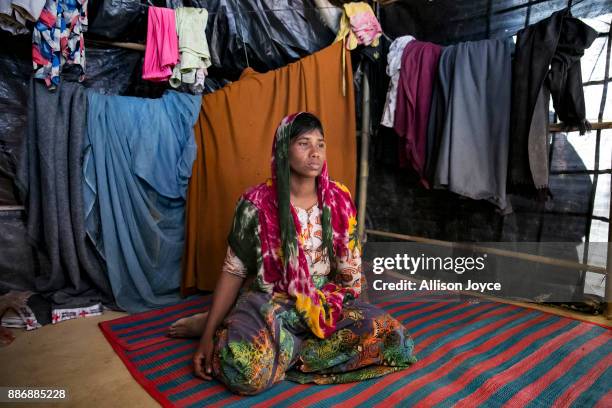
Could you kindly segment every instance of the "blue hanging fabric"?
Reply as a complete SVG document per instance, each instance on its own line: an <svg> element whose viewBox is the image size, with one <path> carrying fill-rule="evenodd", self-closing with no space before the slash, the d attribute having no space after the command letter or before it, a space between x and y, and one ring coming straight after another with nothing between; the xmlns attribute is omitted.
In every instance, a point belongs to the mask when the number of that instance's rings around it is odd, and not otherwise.
<svg viewBox="0 0 612 408"><path fill-rule="evenodd" d="M88 128L84 149L83 178L87 232L106 261L109 278L117 304L125 310L132 313L172 304L179 300L180 275L184 241L185 200L188 182L197 149L192 131L201 105L201 97L169 91L160 100L89 93Z"/></svg>

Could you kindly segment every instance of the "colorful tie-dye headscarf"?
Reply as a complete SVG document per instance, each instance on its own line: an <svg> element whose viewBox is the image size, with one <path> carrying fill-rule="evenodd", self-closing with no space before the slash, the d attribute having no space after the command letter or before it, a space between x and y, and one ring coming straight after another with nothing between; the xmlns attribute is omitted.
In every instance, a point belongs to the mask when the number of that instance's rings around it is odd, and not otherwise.
<svg viewBox="0 0 612 408"><path fill-rule="evenodd" d="M332 279L320 289L316 288L313 282L303 248L298 241L298 229L300 224L296 213L290 202L290 183L289 148L292 124L299 113L284 117L277 129L272 151L272 177L268 181L249 190L242 196L238 204L229 243L236 255L246 263L247 268L257 273L256 284L260 290L273 293L284 293L296 299L296 308L316 336L323 339L332 334L341 315L344 300L359 296L354 290L334 283ZM345 186L328 178L327 163L323 164L321 175L317 179L318 202L322 209L323 244L330 257L346 256L347 251L360 250L356 225L356 211L349 192Z"/></svg>

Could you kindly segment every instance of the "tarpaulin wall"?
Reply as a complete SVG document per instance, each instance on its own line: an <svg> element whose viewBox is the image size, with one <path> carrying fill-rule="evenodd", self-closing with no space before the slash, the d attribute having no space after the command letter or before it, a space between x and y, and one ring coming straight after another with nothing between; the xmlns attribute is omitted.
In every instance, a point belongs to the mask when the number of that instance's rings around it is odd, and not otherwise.
<svg viewBox="0 0 612 408"><path fill-rule="evenodd" d="M374 114L370 159L366 228L457 242L572 242L607 241L610 182L610 153L612 149L611 130L595 131L580 137L577 132L551 134L549 155L551 159L550 186L554 199L544 204L532 199L516 196L509 197L515 212L502 217L488 202L467 199L443 190L427 190L417 185L417 179L408 171L399 171L397 160L397 139L393 132L377 126L381 117ZM418 1L399 1L380 7L380 18L384 31L390 38L410 34L420 39L446 45L464 41L511 36L528 24L534 23L567 6L568 1ZM583 75L587 105L587 118L593 122L612 120L611 92L604 93L604 86L609 80L610 74L606 72L610 49L609 30L612 15L608 14L602 21L593 18L612 11L612 4L608 1L574 1L571 12L575 17L591 18L588 22L601 33L582 59ZM605 263L605 257L581 252L568 255L568 259L600 265ZM379 80L373 91L377 100L385 99L387 83ZM371 234L370 240L380 240Z"/></svg>
<svg viewBox="0 0 612 408"><path fill-rule="evenodd" d="M143 53L106 45L110 41L145 43L147 7L153 5L173 8L185 6L204 7L210 12L206 30L213 64L206 79L206 92L211 92L238 78L243 69L249 66L260 72L278 68L325 47L333 41L334 33L324 25L312 0L283 1L261 0L217 0L205 1L157 0L151 1L127 0L123 1L104 0L89 2L89 28L85 35L87 64L85 86L106 94L115 94L145 97L160 97L166 85L147 82L141 79ZM29 35L13 36L0 30L0 41L3 45L0 49L0 206L4 209L0 218L0 292L12 288L33 289L32 282L38 268L36 255L29 247L23 223L24 212L13 208L22 206L13 188L15 168L25 130L28 84L31 68L31 39ZM77 80L67 74L63 80Z"/></svg>

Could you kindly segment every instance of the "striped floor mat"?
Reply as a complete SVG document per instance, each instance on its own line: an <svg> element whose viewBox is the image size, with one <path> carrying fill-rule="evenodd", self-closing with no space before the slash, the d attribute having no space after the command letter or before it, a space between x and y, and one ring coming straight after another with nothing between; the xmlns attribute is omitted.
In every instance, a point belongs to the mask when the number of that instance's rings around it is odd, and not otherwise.
<svg viewBox="0 0 612 408"><path fill-rule="evenodd" d="M258 396L242 397L231 394L219 383L202 381L192 374L191 358L197 341L165 338L165 329L176 319L208 308L211 300L208 296L163 309L100 323L102 331L134 377L164 407L352 407L356 406L386 408L394 406L411 407L499 407L612 407L612 331L599 326L520 307L494 302L443 302L410 297L397 298L378 305L404 323L413 335L419 362L407 369L378 379L339 385L301 385L285 381Z"/></svg>

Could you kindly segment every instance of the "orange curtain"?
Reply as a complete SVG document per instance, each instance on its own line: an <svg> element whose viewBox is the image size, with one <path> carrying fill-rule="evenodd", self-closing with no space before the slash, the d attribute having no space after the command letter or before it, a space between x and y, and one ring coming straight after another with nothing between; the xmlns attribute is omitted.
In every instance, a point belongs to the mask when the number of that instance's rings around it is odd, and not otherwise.
<svg viewBox="0 0 612 408"><path fill-rule="evenodd" d="M288 114L299 111L309 111L321 118L327 143L327 154L330 177L347 185L354 192L356 177L356 136L353 86L348 86L346 96L342 96L342 43L339 42L288 66L261 75L247 68L239 80L211 94L204 96L195 134L198 152L189 186L187 205L186 249L183 264L182 290L185 295L196 290L213 290L220 274L227 247L227 239L237 199L249 187L262 182L270 176L271 147L276 128L282 118ZM348 84L353 83L349 57L345 75Z"/></svg>

